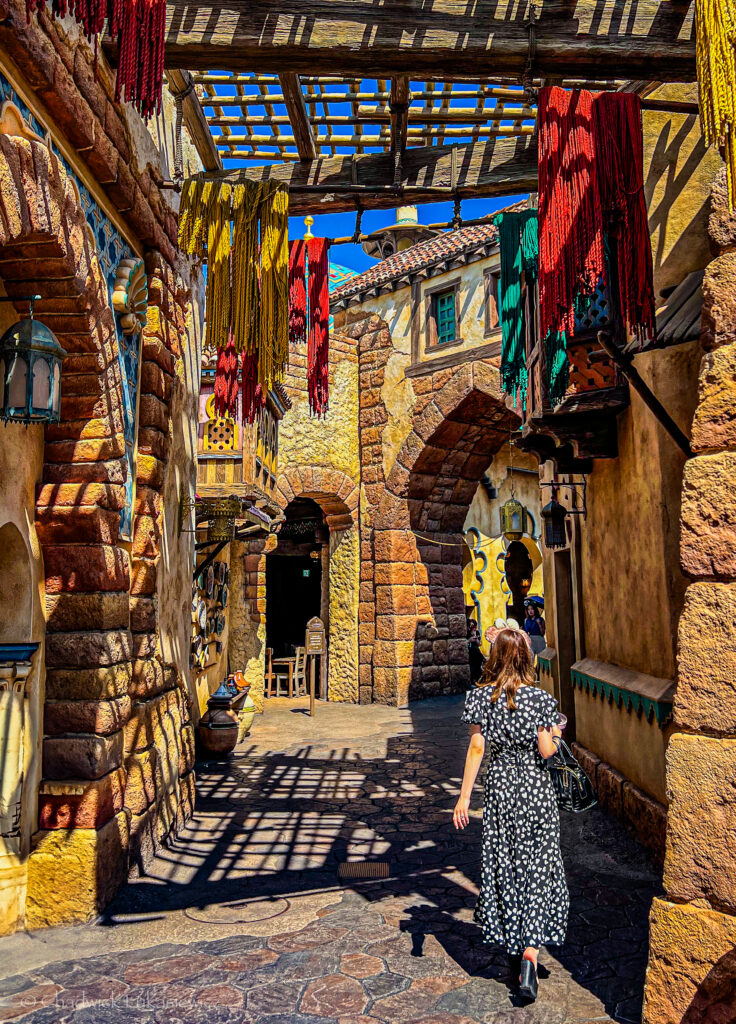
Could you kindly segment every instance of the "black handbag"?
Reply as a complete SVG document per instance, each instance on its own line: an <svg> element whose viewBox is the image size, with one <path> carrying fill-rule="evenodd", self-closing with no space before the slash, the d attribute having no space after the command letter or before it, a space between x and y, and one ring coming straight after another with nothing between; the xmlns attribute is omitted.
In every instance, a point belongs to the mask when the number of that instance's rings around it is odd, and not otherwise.
<svg viewBox="0 0 736 1024"><path fill-rule="evenodd" d="M581 813L595 806L598 802L590 780L564 741L559 737L552 737L558 751L547 760L547 765L555 792L558 805L561 809Z"/></svg>

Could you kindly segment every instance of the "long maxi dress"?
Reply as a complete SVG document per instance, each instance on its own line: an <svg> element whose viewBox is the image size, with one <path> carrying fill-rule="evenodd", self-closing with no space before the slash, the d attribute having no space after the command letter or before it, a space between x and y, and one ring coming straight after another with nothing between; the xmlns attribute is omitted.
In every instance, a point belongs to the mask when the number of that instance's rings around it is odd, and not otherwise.
<svg viewBox="0 0 736 1024"><path fill-rule="evenodd" d="M558 723L557 701L545 691L531 686L520 686L515 697L516 709L509 709L503 692L493 704L491 685L468 692L462 721L480 725L489 755L485 780L482 843L481 886L474 917L481 928L484 942L503 945L510 954L518 954L528 947L563 944L566 934L569 898L560 847L560 818L552 784L537 746L537 729Z"/></svg>

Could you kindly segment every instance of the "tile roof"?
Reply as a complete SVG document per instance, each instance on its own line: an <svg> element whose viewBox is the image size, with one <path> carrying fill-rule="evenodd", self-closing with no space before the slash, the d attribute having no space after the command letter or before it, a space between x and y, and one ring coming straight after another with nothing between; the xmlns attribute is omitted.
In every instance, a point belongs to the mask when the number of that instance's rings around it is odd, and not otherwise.
<svg viewBox="0 0 736 1024"><path fill-rule="evenodd" d="M335 304L357 293L393 282L402 277L477 249L479 257L487 245L495 241L498 230L491 224L462 227L453 231L448 231L394 254L347 281L331 293L331 303Z"/></svg>

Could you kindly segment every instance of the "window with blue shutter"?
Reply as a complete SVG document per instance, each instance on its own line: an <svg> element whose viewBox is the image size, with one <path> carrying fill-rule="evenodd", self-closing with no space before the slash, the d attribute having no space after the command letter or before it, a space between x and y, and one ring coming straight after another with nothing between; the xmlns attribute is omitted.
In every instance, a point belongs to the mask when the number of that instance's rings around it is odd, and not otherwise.
<svg viewBox="0 0 736 1024"><path fill-rule="evenodd" d="M439 293L434 296L435 318L437 333L437 344L445 344L456 340L456 323L455 290Z"/></svg>

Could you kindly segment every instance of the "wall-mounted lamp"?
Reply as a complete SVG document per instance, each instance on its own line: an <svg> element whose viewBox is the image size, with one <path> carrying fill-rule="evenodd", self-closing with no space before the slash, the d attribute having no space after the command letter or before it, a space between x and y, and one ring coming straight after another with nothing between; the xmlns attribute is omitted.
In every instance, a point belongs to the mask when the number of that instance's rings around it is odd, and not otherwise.
<svg viewBox="0 0 736 1024"><path fill-rule="evenodd" d="M561 484L556 481L540 482L540 487L552 487L552 499L540 510L544 526L544 542L546 547L552 549L566 546L568 539L566 526L568 515L579 515L587 517L586 491L586 480L584 479L580 482ZM579 487L582 491L582 507L575 507L568 509L557 500L557 495L559 487L567 487L575 491Z"/></svg>
<svg viewBox="0 0 736 1024"><path fill-rule="evenodd" d="M59 422L61 362L66 353L51 330L34 318L34 303L42 298L40 295L20 297L30 302L30 316L12 325L0 339L0 416L4 422L36 423ZM8 297L0 297L0 301L19 301Z"/></svg>

